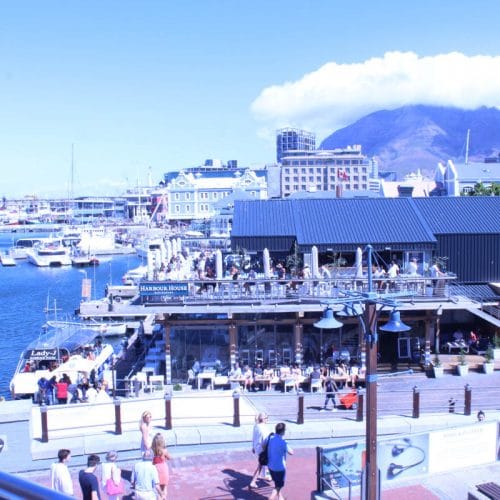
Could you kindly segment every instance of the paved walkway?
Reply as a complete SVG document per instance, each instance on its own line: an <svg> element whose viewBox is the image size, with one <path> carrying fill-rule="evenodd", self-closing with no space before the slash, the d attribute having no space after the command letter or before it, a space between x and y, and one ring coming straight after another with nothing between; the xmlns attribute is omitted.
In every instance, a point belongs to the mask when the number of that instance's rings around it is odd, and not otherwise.
<svg viewBox="0 0 500 500"><path fill-rule="evenodd" d="M366 423L353 420L354 412L321 413L311 408L304 425L297 425L289 412L296 406L296 396L270 398L262 395L242 397L245 416L239 429L230 425L231 418L221 422L207 421L204 408L210 413L212 407L221 405L226 409L228 395L214 391L192 391L195 399L186 397L186 409L178 411L201 415L184 426L176 426L170 431L165 431L161 419L155 422L156 430L166 434L174 458L171 463L170 499L209 500L222 499L264 499L270 494L270 487L262 480L258 490L249 491L247 487L255 466L255 459L249 450L252 425L248 418L261 410L268 411L273 424L280 420L287 420L287 436L297 452L288 460L288 474L285 495L290 500L309 499L316 488L316 456L315 445L326 446L342 440L363 439ZM85 427L72 437L62 431L46 444L31 438L34 427L29 421L31 410L29 402L5 402L0 405L0 435L5 438L6 445L0 456L0 469L48 486L48 470L60 447L73 449L72 474L75 479L88 453L99 453L101 457L111 448L119 451L121 468L130 469L138 458L139 435L136 415L132 415L130 428L126 426L122 435L116 435L108 429ZM447 398L449 391L463 391L464 383L469 382L473 389L473 414L467 417L459 413L451 414L441 408L436 413L423 413L419 419L412 419L406 411L393 416L383 411L378 422L379 434L410 433L445 427L453 427L474 422L479 394L486 393L490 386L500 386L500 371L491 376L472 374L466 379L449 375L439 380L427 379L420 375L380 379L380 392L392 393L395 403L416 385L432 393L442 389L442 395ZM500 479L500 462L490 465L407 480L398 479L389 483L383 482L383 499L449 499L466 498L468 490L473 490L475 484ZM487 420L500 422L500 399L488 402ZM73 411L85 412L85 406L73 405ZM143 408L149 400L138 401L138 408ZM77 419L66 423L69 427L79 424ZM78 484L74 490L80 494ZM164 404L161 399L154 404Z"/></svg>

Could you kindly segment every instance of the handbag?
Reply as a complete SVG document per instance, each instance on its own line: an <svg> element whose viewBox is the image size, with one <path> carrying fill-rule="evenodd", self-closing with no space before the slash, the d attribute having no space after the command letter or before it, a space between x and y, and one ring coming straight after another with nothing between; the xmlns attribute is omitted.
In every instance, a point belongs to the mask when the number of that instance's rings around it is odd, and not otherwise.
<svg viewBox="0 0 500 500"><path fill-rule="evenodd" d="M107 494L110 495L119 495L124 493L125 491L124 484L122 480L117 484L116 484L112 478L109 478L106 482L105 489Z"/></svg>
<svg viewBox="0 0 500 500"><path fill-rule="evenodd" d="M260 466L264 466L268 465L268 446L270 437L275 433L271 433L267 438L263 449L259 454L258 459Z"/></svg>

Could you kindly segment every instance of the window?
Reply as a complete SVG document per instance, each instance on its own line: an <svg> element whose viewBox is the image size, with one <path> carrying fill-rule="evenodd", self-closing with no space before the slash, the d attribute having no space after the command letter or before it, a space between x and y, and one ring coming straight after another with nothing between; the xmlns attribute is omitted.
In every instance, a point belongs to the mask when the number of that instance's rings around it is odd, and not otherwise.
<svg viewBox="0 0 500 500"><path fill-rule="evenodd" d="M217 192L213 192L212 194L212 198L215 199L217 199L218 195L218 194Z"/></svg>
<svg viewBox="0 0 500 500"><path fill-rule="evenodd" d="M175 205L175 213L180 213L180 205L176 204L178 205Z"/></svg>
<svg viewBox="0 0 500 500"><path fill-rule="evenodd" d="M174 194L174 198L177 202L180 198L180 194L179 193L176 193Z"/></svg>
<svg viewBox="0 0 500 500"><path fill-rule="evenodd" d="M187 192L185 194L185 200L190 200L191 198L191 193Z"/></svg>
<svg viewBox="0 0 500 500"><path fill-rule="evenodd" d="M191 207L190 205L186 205L185 209L186 213L190 213L190 209Z"/></svg>

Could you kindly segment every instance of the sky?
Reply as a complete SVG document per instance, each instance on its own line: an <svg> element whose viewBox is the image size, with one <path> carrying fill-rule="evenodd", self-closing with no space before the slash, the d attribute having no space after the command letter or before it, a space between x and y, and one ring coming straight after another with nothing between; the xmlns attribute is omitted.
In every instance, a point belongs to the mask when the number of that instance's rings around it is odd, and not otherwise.
<svg viewBox="0 0 500 500"><path fill-rule="evenodd" d="M374 111L418 103L457 106L472 109L482 105L500 107L500 37L495 25L500 13L498 0L455 1L331 0L175 0L3 0L0 6L0 195L10 199L34 195L41 197L118 194L130 188L161 182L164 173L203 164L205 159L238 160L239 166L255 166L275 162L275 135L278 128L292 126L316 132L318 145L329 134Z"/></svg>

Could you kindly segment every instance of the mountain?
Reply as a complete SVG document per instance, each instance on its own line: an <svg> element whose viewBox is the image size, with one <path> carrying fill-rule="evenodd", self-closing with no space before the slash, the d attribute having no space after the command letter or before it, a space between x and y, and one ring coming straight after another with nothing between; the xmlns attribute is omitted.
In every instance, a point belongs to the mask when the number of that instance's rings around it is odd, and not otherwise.
<svg viewBox="0 0 500 500"><path fill-rule="evenodd" d="M385 110L372 113L362 118L355 123L333 133L322 141L320 149L344 148L348 145L361 144L363 154L378 159L380 170L396 171L400 176L420 168L422 172L433 175L438 161L446 162L449 158L458 163L464 162L465 156L467 131L470 130L469 153L469 160L482 162L486 156L497 155L500 150L500 109L483 107L473 110L466 110L457 108L420 105L411 105L392 110Z"/></svg>

